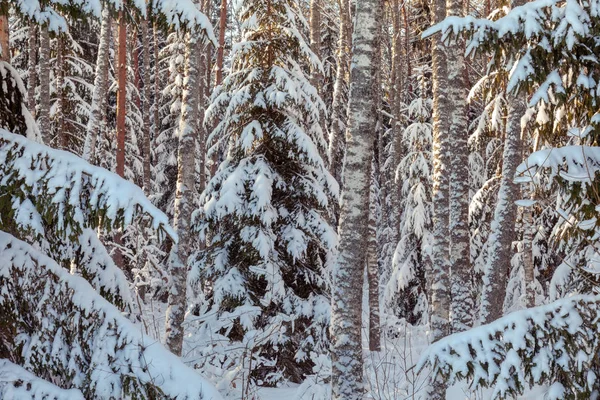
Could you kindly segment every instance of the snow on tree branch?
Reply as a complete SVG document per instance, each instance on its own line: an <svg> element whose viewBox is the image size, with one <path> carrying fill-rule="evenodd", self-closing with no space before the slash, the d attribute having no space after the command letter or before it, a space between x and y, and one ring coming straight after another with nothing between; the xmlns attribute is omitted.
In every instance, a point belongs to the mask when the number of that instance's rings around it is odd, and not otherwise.
<svg viewBox="0 0 600 400"><path fill-rule="evenodd" d="M91 165L71 153L50 148L4 130L0 128L0 187L3 194L1 203L8 201L12 203L13 211L17 211L22 202L29 199L35 203L35 207L45 224L64 237L73 238L80 235L85 227L95 228L100 225L107 230L131 223L134 217L140 214L146 214L151 218L153 229L164 232L176 242L178 237L169 224L168 217L154 206L145 196L142 190L133 184L104 169ZM3 215L4 220L9 216Z"/></svg>
<svg viewBox="0 0 600 400"><path fill-rule="evenodd" d="M472 389L487 387L493 388L492 399L515 397L533 385L550 385L548 399L559 399L589 398L596 387L597 378L594 372L598 367L598 354L600 338L597 334L600 315L600 297L588 295L571 297L546 305L513 313L490 324L449 336L430 346L422 356L416 369L431 368L434 374L440 374L451 382L465 379L469 381Z"/></svg>
<svg viewBox="0 0 600 400"><path fill-rule="evenodd" d="M134 398L221 399L220 395L211 385L150 337L143 334L113 306L100 296L95 291L84 279L71 275L52 260L25 243L4 232L0 233L0 314L6 317L7 325L0 332L0 350L8 353L28 370L43 379L52 381L59 386L79 389L85 397L90 399L130 397Z"/></svg>
<svg viewBox="0 0 600 400"><path fill-rule="evenodd" d="M65 390L49 382L39 378L29 372L18 365L14 364L9 361L4 359L0 359L0 397L6 399L10 398L15 399L19 398L42 399L65 400L83 400L84 398L80 391L76 389Z"/></svg>

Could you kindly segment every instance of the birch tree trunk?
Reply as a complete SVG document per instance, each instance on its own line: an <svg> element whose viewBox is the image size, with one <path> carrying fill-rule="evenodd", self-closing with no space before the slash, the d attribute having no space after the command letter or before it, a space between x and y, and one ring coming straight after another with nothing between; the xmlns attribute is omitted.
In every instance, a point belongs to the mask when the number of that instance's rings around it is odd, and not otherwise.
<svg viewBox="0 0 600 400"><path fill-rule="evenodd" d="M507 100L508 106L508 118L506 128L506 136L503 157L501 182L489 240L491 245L483 278L483 289L481 303L481 323L489 323L503 316L503 306L506 293L506 287L512 254L512 244L515 238L515 224L517 213L517 207L514 202L520 197L519 185L514 180L516 170L521 161L522 156L521 125L521 119L525 112L525 104L523 100L517 97L509 96Z"/></svg>
<svg viewBox="0 0 600 400"><path fill-rule="evenodd" d="M381 351L381 338L379 300L379 271L377 237L378 220L377 219L377 177L379 172L377 156L374 156L371 165L371 183L369 203L369 210L368 229L369 237L367 255L366 259L367 263L368 297L369 311L369 351Z"/></svg>
<svg viewBox="0 0 600 400"><path fill-rule="evenodd" d="M448 92L448 71L446 61L445 47L437 35L433 40L432 57L433 89L433 163L434 167L432 195L433 205L433 231L432 268L427 270L427 279L430 290L430 342L435 342L449 334L449 284L450 262L449 258L450 244L449 219L450 215L449 202L450 143L449 138L449 122L452 105L449 101ZM433 400L438 399L445 399L445 383L441 377L437 376L432 378L428 390L428 398ZM434 0L432 11L432 18L434 23L440 23L446 16L446 5L445 0Z"/></svg>
<svg viewBox="0 0 600 400"><path fill-rule="evenodd" d="M350 62L351 44L351 38L349 34L351 24L349 11L350 5L349 0L340 0L340 20L338 50L338 62L333 96L331 122L328 153L329 169L333 176L340 185L340 189L343 189L342 173L345 150L345 133L347 118L347 105L345 99ZM336 215L338 210L333 210Z"/></svg>
<svg viewBox="0 0 600 400"><path fill-rule="evenodd" d="M87 161L91 162L95 157L95 151L98 138L103 132L103 114L105 113L107 102L109 56L111 32L111 14L106 6L102 13L102 19L95 73L94 88L92 94L90 117L88 121L86 138L82 157Z"/></svg>
<svg viewBox="0 0 600 400"><path fill-rule="evenodd" d="M450 177L450 220L449 224L450 238L450 263L451 277L450 282L452 325L452 332L459 332L469 329L473 324L474 302L472 298L471 281L470 248L470 234L468 222L469 206L469 164L467 106L466 101L469 90L467 86L465 71L464 40L458 39L446 48L446 58L448 82L448 100L451 105L449 134L451 142ZM447 4L447 16L462 16L462 0L448 0Z"/></svg>
<svg viewBox="0 0 600 400"><path fill-rule="evenodd" d="M345 187L342 195L339 230L340 240L338 260L334 273L332 311L332 366L333 370L332 385L334 399L362 399L364 388L361 337L362 320L361 320L364 256L368 247L368 226L371 158L375 136L376 104L374 80L376 76L379 33L383 5L381 0L364 0L356 3L356 12L353 42L353 66L351 74L348 128L346 136L347 140L347 154L344 176Z"/></svg>
<svg viewBox="0 0 600 400"><path fill-rule="evenodd" d="M186 308L187 264L192 248L192 235L190 231L191 216L194 208L193 202L195 174L195 157L196 137L198 126L198 119L199 92L198 77L199 47L193 35L189 35L187 47L187 64L186 68L187 86L183 93L182 108L179 130L177 190L174 211L174 227L180 240L172 246L169 259L170 283L166 321L166 346L175 354L180 356L182 351L183 335L183 324Z"/></svg>
<svg viewBox="0 0 600 400"><path fill-rule="evenodd" d="M69 140L68 131L65 125L65 107L64 84L65 73L64 52L64 34L60 33L57 37L56 58L56 93L57 99L55 117L55 125L59 140L58 147L64 150L68 150L69 144Z"/></svg>
<svg viewBox="0 0 600 400"><path fill-rule="evenodd" d="M38 123L42 137L45 143L49 143L50 136L50 63L50 40L48 26L45 25L41 27L40 34L40 58L39 62L40 84L40 99L39 106Z"/></svg>
<svg viewBox="0 0 600 400"><path fill-rule="evenodd" d="M28 84L27 93L28 91L27 99L28 103L27 104L28 109L34 119L36 116L36 106L35 91L37 82L38 46L38 25L34 23L30 23L29 28L29 37L28 60Z"/></svg>

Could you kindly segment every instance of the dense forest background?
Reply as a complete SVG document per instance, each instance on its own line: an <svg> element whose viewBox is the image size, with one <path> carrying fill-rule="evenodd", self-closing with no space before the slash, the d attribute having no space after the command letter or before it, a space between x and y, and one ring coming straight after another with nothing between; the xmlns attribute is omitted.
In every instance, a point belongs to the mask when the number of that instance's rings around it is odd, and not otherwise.
<svg viewBox="0 0 600 400"><path fill-rule="evenodd" d="M600 3L596 0L472 1L447 0L0 0L0 398L224 398L373 399L536 398L595 398L598 394L599 185L598 108Z"/></svg>

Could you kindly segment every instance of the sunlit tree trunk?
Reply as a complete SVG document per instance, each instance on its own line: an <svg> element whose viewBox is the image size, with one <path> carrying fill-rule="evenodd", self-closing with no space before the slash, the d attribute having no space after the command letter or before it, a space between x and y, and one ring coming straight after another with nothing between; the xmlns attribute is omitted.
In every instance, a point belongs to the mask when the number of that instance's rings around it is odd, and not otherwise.
<svg viewBox="0 0 600 400"><path fill-rule="evenodd" d="M365 254L368 248L368 235L369 195L371 183L371 162L375 137L376 111L376 94L374 82L378 67L377 60L378 44L383 4L381 0L364 0L356 3L356 12L353 42L353 67L351 73L347 137L347 156L344 171L344 188L342 196L339 226L340 243L338 259L334 273L332 311L332 349L333 369L332 386L334 399L362 399L364 390L361 336L361 308Z"/></svg>
<svg viewBox="0 0 600 400"><path fill-rule="evenodd" d="M142 105L143 127L143 188L146 195L150 194L151 190L151 140L152 138L150 108L151 79L150 62L150 41L148 25L148 19L143 19L141 22L142 46L143 56L143 74Z"/></svg>
<svg viewBox="0 0 600 400"><path fill-rule="evenodd" d="M5 61L10 61L9 32L9 26L8 15L0 14L0 60Z"/></svg>
<svg viewBox="0 0 600 400"><path fill-rule="evenodd" d="M45 25L40 28L40 44L39 63L40 97L38 115L38 124L44 142L49 143L50 141L50 57L50 38L47 25Z"/></svg>
<svg viewBox="0 0 600 400"><path fill-rule="evenodd" d="M447 90L448 101L451 106L449 117L450 163L450 185L449 189L450 215L449 229L450 233L450 261L451 277L450 282L452 326L452 332L460 332L468 329L473 325L474 303L472 296L471 283L472 270L470 263L470 234L468 222L469 206L469 163L467 106L466 101L469 90L467 86L465 71L464 42L461 38L446 47L446 56L448 91ZM446 2L448 16L462 16L462 0L450 0Z"/></svg>
<svg viewBox="0 0 600 400"><path fill-rule="evenodd" d="M92 162L95 158L95 151L98 138L103 133L104 123L104 115L106 111L107 100L108 82L109 55L111 35L111 16L108 8L105 8L102 13L102 19L95 73L94 88L92 94L91 109L87 127L87 133L84 146L83 157L86 160Z"/></svg>
<svg viewBox="0 0 600 400"><path fill-rule="evenodd" d="M174 354L181 355L183 339L183 324L186 308L187 261L192 249L193 237L190 230L191 217L194 206L193 201L194 195L196 139L198 124L199 87L198 80L199 46L191 34L188 39L186 72L187 84L183 94L182 105L182 111L179 128L178 167L177 188L174 213L174 227L177 232L179 239L178 243L173 244L169 259L170 283L167 314L166 319L166 345Z"/></svg>

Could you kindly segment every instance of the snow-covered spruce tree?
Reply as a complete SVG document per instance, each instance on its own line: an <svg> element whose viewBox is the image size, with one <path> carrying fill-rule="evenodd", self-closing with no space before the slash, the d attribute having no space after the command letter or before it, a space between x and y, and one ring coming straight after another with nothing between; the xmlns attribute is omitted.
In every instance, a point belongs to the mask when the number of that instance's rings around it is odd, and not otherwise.
<svg viewBox="0 0 600 400"><path fill-rule="evenodd" d="M432 212L431 194L432 186L432 159L431 155L432 131L431 117L432 109L432 100L425 97L427 93L424 71L420 71L419 78L421 82L420 96L411 103L408 110L409 116L413 122L404 130L403 137L406 154L398 166L398 181L402 182L403 202L403 214L400 231L401 236L394 255L392 275L386 287L386 304L393 309L398 317L405 318L410 324L427 324L428 308L425 277L427 269L431 268Z"/></svg>
<svg viewBox="0 0 600 400"><path fill-rule="evenodd" d="M226 146L226 157L201 197L202 207L195 217L202 236L210 238L206 250L198 254L194 269L208 294L204 306L205 329L224 336L239 348L247 347L252 377L268 384L286 378L299 383L311 370L310 352L323 353L328 351L329 299L325 267L337 242L335 232L327 221L330 204L337 199L337 184L327 171L319 151L327 145L318 120L325 107L306 76L307 66L321 66L299 31L302 23L296 2L289 0L239 1L236 12L242 27L242 41L234 46L231 71L215 94L207 112L210 121L220 121L208 139L213 150Z"/></svg>
<svg viewBox="0 0 600 400"><path fill-rule="evenodd" d="M496 399L514 398L533 386L548 386L544 398L556 400L592 398L598 391L598 354L600 347L598 332L598 321L600 317L600 300L597 296L585 295L566 298L550 304L513 313L489 324L447 337L432 345L422 356L417 368L430 367L433 374L441 376L451 383L465 379L471 384L470 389L491 388L491 398Z"/></svg>

